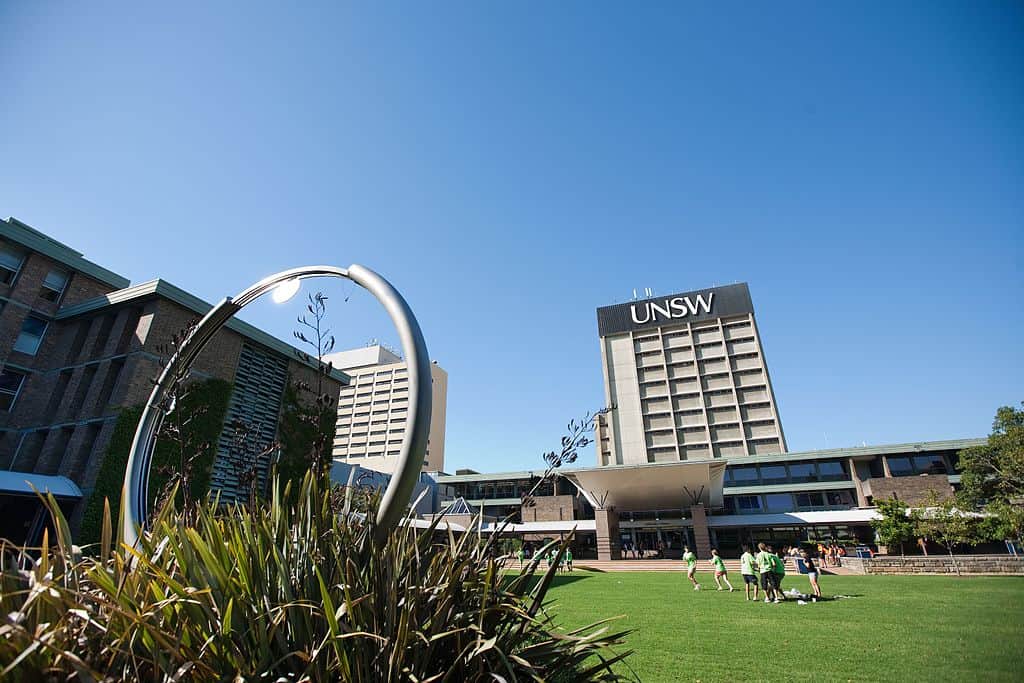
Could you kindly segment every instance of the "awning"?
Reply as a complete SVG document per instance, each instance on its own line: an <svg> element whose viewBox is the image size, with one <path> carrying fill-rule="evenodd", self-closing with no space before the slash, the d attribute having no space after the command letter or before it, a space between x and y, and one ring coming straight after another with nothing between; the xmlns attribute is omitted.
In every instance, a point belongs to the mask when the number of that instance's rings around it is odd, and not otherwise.
<svg viewBox="0 0 1024 683"><path fill-rule="evenodd" d="M63 476L43 475L25 472L0 470L0 494L21 495L35 495L37 491L44 494L48 492L56 497L67 498L82 498L82 492L72 480Z"/></svg>
<svg viewBox="0 0 1024 683"><path fill-rule="evenodd" d="M499 523L490 523L482 527L483 533L491 533L501 529L508 532L517 533L566 533L573 530L582 531L596 531L596 520L556 520L554 521L536 521L503 525Z"/></svg>
<svg viewBox="0 0 1024 683"><path fill-rule="evenodd" d="M596 510L613 507L620 511L686 509L701 502L708 508L723 507L723 486L726 463L719 460L686 462L627 466L611 466L564 471L560 474L573 483Z"/></svg>

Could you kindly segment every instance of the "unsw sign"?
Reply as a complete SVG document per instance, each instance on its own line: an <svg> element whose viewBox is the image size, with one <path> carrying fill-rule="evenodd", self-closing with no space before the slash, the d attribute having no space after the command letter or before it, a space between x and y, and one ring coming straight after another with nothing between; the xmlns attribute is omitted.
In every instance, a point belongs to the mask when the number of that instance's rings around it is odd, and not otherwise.
<svg viewBox="0 0 1024 683"><path fill-rule="evenodd" d="M670 295L599 308L597 310L599 333L602 337L627 331L655 327L678 322L691 322L752 313L753 308L747 284L742 283L704 290Z"/></svg>

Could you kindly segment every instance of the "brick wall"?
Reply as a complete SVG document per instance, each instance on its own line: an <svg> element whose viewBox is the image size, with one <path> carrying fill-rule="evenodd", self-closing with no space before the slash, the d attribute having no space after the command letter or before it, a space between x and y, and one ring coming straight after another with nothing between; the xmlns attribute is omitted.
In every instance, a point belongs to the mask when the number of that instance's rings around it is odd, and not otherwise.
<svg viewBox="0 0 1024 683"><path fill-rule="evenodd" d="M905 557L895 556L878 557L867 559L848 557L842 558L842 567L858 574L883 575L912 574L956 574L957 570L953 559L948 555L910 556ZM955 560L961 574L1003 574L1024 575L1024 557L1015 557L1008 555L956 555Z"/></svg>
<svg viewBox="0 0 1024 683"><path fill-rule="evenodd" d="M523 522L546 521L568 521L576 518L576 497L571 495L555 495L553 496L540 496L535 498L535 505L531 507L523 507L521 513Z"/></svg>
<svg viewBox="0 0 1024 683"><path fill-rule="evenodd" d="M912 505L920 504L928 501L931 491L943 499L952 496L953 490L946 475L921 475L886 478L874 478L867 480L866 484L874 501L890 498L895 494L898 499Z"/></svg>

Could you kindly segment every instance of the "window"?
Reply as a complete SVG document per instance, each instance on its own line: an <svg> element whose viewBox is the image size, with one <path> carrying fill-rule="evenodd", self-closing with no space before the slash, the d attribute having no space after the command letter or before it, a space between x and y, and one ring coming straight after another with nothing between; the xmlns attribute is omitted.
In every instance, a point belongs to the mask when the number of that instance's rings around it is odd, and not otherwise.
<svg viewBox="0 0 1024 683"><path fill-rule="evenodd" d="M727 477L727 481L737 484L748 482L756 482L758 478L757 470L755 466L745 465L740 466L728 467L726 473Z"/></svg>
<svg viewBox="0 0 1024 683"><path fill-rule="evenodd" d="M825 496L827 505L832 506L843 506L852 507L854 498L850 491L832 491L826 492Z"/></svg>
<svg viewBox="0 0 1024 683"><path fill-rule="evenodd" d="M901 456L890 456L887 458L890 470L890 471L893 476L902 476L914 474L913 466L909 457Z"/></svg>
<svg viewBox="0 0 1024 683"><path fill-rule="evenodd" d="M761 504L760 496L752 495L748 495L746 496L736 496L735 499L736 508L740 513L747 512L760 512L762 507Z"/></svg>
<svg viewBox="0 0 1024 683"><path fill-rule="evenodd" d="M796 463L789 465L791 480L797 483L812 482L817 480L817 474L813 463Z"/></svg>
<svg viewBox="0 0 1024 683"><path fill-rule="evenodd" d="M767 465L760 467L761 478L765 483L785 481L787 480L787 474L785 465Z"/></svg>
<svg viewBox="0 0 1024 683"><path fill-rule="evenodd" d="M65 271L58 269L53 269L45 276L40 292L40 296L49 301L58 301L66 288L69 278L69 274Z"/></svg>
<svg viewBox="0 0 1024 683"><path fill-rule="evenodd" d="M869 463L869 472L872 478L880 478L884 477L884 471L881 456L872 459Z"/></svg>
<svg viewBox="0 0 1024 683"><path fill-rule="evenodd" d="M14 350L31 355L35 355L38 350L40 344L47 327L47 321L32 315L28 315L23 322L21 331L14 345Z"/></svg>
<svg viewBox="0 0 1024 683"><path fill-rule="evenodd" d="M24 251L8 244L0 245L0 284L10 285L14 282L25 260L26 255Z"/></svg>
<svg viewBox="0 0 1024 683"><path fill-rule="evenodd" d="M14 405L23 386L26 375L22 373L6 367L0 374L0 411L10 412Z"/></svg>
<svg viewBox="0 0 1024 683"><path fill-rule="evenodd" d="M808 492L806 493L796 493L796 501L798 509L802 509L819 508L824 506L824 500L822 492Z"/></svg>
<svg viewBox="0 0 1024 683"><path fill-rule="evenodd" d="M818 470L820 478L825 481L834 480L842 480L847 478L844 464L840 461L822 461L818 463Z"/></svg>
<svg viewBox="0 0 1024 683"><path fill-rule="evenodd" d="M937 455L925 455L921 456L913 456L914 470L920 473L935 474L946 474L947 470L944 462L941 456Z"/></svg>
<svg viewBox="0 0 1024 683"><path fill-rule="evenodd" d="M791 510L793 506L793 502L792 495L788 493L778 493L776 494L768 494L764 495L767 512L787 512Z"/></svg>

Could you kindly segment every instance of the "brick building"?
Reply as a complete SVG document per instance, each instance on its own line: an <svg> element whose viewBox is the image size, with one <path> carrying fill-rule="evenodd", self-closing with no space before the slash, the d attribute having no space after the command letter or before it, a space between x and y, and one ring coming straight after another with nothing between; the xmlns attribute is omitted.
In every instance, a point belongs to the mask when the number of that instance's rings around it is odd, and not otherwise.
<svg viewBox="0 0 1024 683"><path fill-rule="evenodd" d="M36 537L45 518L31 488L52 491L75 526L93 489L120 413L146 401L172 338L210 310L211 305L160 279L129 287L128 280L89 261L79 253L11 217L0 223L0 420L0 536L19 541ZM211 477L211 486L230 499L242 493L227 459L233 435L231 425L243 422L256 428L258 447L271 443L276 435L283 394L289 382L314 380L316 368L300 360L295 348L235 318L220 331L194 364L192 378L218 378L231 383L231 393ZM343 372L333 371L331 381L336 392L349 380ZM258 476L266 477L268 462L257 463Z"/></svg>

